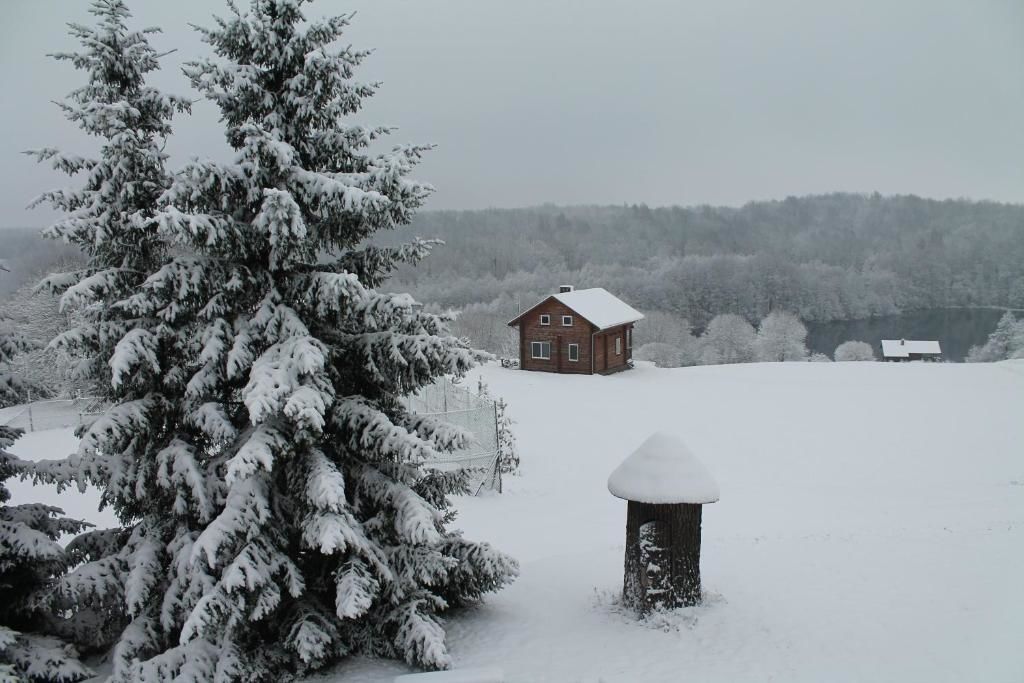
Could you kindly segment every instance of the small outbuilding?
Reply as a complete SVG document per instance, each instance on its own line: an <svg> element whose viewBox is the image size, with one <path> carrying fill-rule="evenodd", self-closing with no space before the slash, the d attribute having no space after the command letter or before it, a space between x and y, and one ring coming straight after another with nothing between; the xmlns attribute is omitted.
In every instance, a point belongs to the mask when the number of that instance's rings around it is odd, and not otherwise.
<svg viewBox="0 0 1024 683"><path fill-rule="evenodd" d="M645 316L601 287L577 290L570 285L562 285L557 294L549 296L511 320L507 325L519 328L519 345L520 367L525 370L579 374L607 374L631 368L633 326Z"/></svg>
<svg viewBox="0 0 1024 683"><path fill-rule="evenodd" d="M912 340L900 339L898 340L881 340L881 353L883 361L906 361L925 360L936 361L941 360L942 353L939 341Z"/></svg>
<svg viewBox="0 0 1024 683"><path fill-rule="evenodd" d="M694 605L701 601L700 555L702 506L719 500L719 488L714 479L680 439L664 433L654 433L609 476L608 488L612 495L628 501L623 596L625 604L643 613L655 608L669 608Z"/></svg>

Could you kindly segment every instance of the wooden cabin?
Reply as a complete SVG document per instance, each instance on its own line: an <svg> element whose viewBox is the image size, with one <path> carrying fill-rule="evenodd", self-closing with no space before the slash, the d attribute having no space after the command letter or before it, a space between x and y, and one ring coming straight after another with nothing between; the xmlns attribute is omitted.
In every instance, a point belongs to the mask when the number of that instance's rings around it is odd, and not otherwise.
<svg viewBox="0 0 1024 683"><path fill-rule="evenodd" d="M572 286L562 285L557 294L549 296L510 321L507 325L519 327L519 343L520 365L521 369L570 374L609 374L631 367L633 325L645 316L602 288L575 290Z"/></svg>
<svg viewBox="0 0 1024 683"><path fill-rule="evenodd" d="M941 349L939 341L929 341L901 339L897 340L881 340L881 353L883 361L894 361L892 362L923 360L936 361L941 360Z"/></svg>

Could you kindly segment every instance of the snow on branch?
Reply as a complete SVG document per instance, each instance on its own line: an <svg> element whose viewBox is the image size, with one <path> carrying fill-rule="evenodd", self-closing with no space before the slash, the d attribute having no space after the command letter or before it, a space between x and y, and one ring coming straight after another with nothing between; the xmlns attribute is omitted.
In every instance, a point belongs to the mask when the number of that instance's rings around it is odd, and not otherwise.
<svg viewBox="0 0 1024 683"><path fill-rule="evenodd" d="M141 366L147 366L152 373L160 373L160 365L158 356L159 346L159 340L148 330L137 328L129 331L116 345L114 353L109 362L112 373L111 384L114 389L121 388L126 377L134 376Z"/></svg>

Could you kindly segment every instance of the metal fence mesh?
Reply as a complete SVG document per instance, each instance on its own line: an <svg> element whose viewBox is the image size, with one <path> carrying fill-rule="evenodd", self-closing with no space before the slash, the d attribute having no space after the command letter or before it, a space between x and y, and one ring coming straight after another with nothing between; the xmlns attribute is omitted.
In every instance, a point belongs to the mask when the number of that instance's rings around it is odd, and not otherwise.
<svg viewBox="0 0 1024 683"><path fill-rule="evenodd" d="M498 436L496 407L494 402L479 396L446 378L442 378L407 398L407 409L420 415L431 416L472 433L474 438L469 448L445 454L426 465L441 470L467 469L470 476L470 490L475 494L483 490L501 491L501 477L498 459Z"/></svg>
<svg viewBox="0 0 1024 683"><path fill-rule="evenodd" d="M501 491L501 475L498 460L498 437L496 404L444 378L407 397L407 408L420 415L431 416L470 432L475 437L467 449L444 454L437 460L427 463L429 467L448 471L462 469L469 471L470 490L475 494L483 490ZM98 398L87 397L74 399L38 401L0 410L0 424L23 429L28 432L77 427L91 421L105 409Z"/></svg>
<svg viewBox="0 0 1024 683"><path fill-rule="evenodd" d="M77 427L90 421L98 414L103 411L103 407L98 399L90 397L72 399L37 401L3 409L0 413L0 424L11 427L20 428L28 432Z"/></svg>

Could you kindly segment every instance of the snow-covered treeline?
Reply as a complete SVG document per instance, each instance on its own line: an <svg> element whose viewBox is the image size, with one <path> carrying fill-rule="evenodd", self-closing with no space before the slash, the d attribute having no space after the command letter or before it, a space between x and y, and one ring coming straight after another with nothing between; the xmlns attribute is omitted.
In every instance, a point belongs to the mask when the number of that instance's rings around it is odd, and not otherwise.
<svg viewBox="0 0 1024 683"><path fill-rule="evenodd" d="M1024 206L960 200L934 201L911 196L836 194L746 204L743 208L614 206L606 207L544 207L422 213L408 229L409 234L436 236L447 241L427 268L401 273L401 279L419 297L453 307L511 299L512 311L517 296L528 304L563 283L605 287L641 309L674 312L701 328L719 313L735 313L754 323L772 310L789 310L808 321L866 318L905 310L957 306L1024 306Z"/></svg>
<svg viewBox="0 0 1024 683"><path fill-rule="evenodd" d="M49 345L74 357L73 373L112 405L84 431L77 454L16 466L42 484L97 487L122 526L82 533L68 545L71 562L46 568L47 598L34 603L52 617L37 628L47 637L60 636L87 652L109 652L113 681L279 681L358 653L398 658L425 668L449 667L442 615L503 586L518 573L515 560L454 530L447 495L461 490L463 477L424 468L423 463L466 444L468 433L405 410L401 398L443 375L463 375L483 356L448 331L449 317L425 311L411 296L377 291L397 266L427 257L433 243L417 240L390 247L367 246L366 237L407 223L433 189L410 176L428 146L382 146L391 129L351 121L378 86L355 75L367 52L347 46L343 39L350 15L307 22L301 0L252 0L247 11L228 4L228 14L200 32L212 54L188 61L185 71L195 91L218 107L233 157L228 163L198 158L179 169L167 169L164 148L173 116L187 114L190 100L160 92L145 83L160 59L148 38L154 30L132 31L123 0L94 0L95 26L71 25L81 51L56 55L84 73L85 82L60 105L67 119L101 142L95 159L43 147L32 154L78 184L39 197L63 213L46 235L78 246L87 257L86 264L49 276L43 286L57 295L68 323ZM57 677L25 668L48 655L42 648L29 658L1 660L35 681ZM0 653L16 651L4 630Z"/></svg>
<svg viewBox="0 0 1024 683"><path fill-rule="evenodd" d="M634 333L634 358L653 362L660 367L675 367L753 362L768 362L810 360L832 360L821 353L812 354L806 345L807 329L796 315L782 311L773 311L761 319L756 327L740 316L732 314L721 314L712 319L703 331L696 332L688 320L676 314L663 311L646 311L644 320L636 326ZM458 312L453 328L456 333L469 339L473 345L505 358L516 358L519 353L518 330L507 326L508 317L491 304L474 304ZM874 351L869 343L848 340L835 349L836 360L874 360Z"/></svg>
<svg viewBox="0 0 1024 683"><path fill-rule="evenodd" d="M985 344L971 348L966 360L970 362L988 362L1020 358L1024 358L1024 319L1018 321L1013 313L1008 311L1000 319Z"/></svg>

